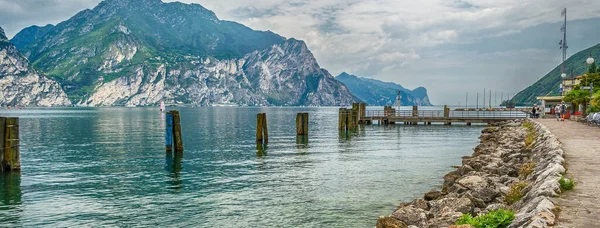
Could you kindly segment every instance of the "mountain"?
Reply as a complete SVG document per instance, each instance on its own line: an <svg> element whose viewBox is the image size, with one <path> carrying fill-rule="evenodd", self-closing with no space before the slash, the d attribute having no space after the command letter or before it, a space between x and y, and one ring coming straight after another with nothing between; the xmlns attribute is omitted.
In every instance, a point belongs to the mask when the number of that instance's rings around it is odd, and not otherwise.
<svg viewBox="0 0 600 228"><path fill-rule="evenodd" d="M385 82L373 79L363 78L348 74L344 72L335 78L346 85L353 94L370 105L381 106L394 105L396 98L398 89L401 91L401 104L409 106L430 106L432 105L429 100L426 89L422 87L419 87L412 91L392 82Z"/></svg>
<svg viewBox="0 0 600 228"><path fill-rule="evenodd" d="M0 106L5 106L9 105L16 106L61 106L70 105L70 102L58 83L39 74L31 67L27 59L19 53L14 45L10 43L5 35L4 31L0 26L0 86L2 89L0 92Z"/></svg>
<svg viewBox="0 0 600 228"><path fill-rule="evenodd" d="M521 91L510 100L518 105L530 105L537 103L536 96L553 96L560 95L559 90L562 79L561 76L561 65L558 65L534 84ZM597 60L600 59L600 43L594 46L578 52L570 57L565 62L565 71L569 77L572 75L580 75L586 72L586 59L590 56Z"/></svg>
<svg viewBox="0 0 600 228"><path fill-rule="evenodd" d="M298 105L321 106L346 105L358 100L343 84L339 83L325 70L321 68L304 42L293 39L287 39L269 31L256 31L235 22L219 20L213 12L197 4L186 4L178 2L165 3L159 0L105 0L94 8L82 11L66 21L59 23L42 37L35 40L20 50L32 61L34 66L59 82L72 101L80 106L132 106L155 105L160 102L205 105L217 103L234 103L242 105Z"/></svg>
<svg viewBox="0 0 600 228"><path fill-rule="evenodd" d="M26 28L22 30L11 39L11 42L15 45L18 50L21 50L32 42L37 39L39 39L45 35L51 30L55 27L53 26L55 25L49 24L43 27L35 26L31 26Z"/></svg>

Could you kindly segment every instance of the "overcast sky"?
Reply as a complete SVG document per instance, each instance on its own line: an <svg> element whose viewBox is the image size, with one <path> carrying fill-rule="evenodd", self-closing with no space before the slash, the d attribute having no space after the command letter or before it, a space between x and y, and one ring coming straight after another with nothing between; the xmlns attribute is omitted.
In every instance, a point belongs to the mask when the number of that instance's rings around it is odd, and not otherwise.
<svg viewBox="0 0 600 228"><path fill-rule="evenodd" d="M571 54L600 42L600 0L594 0L368 0L180 0L187 3L198 3L215 12L220 19L236 21L255 29L273 31L283 36L304 40L316 57L321 66L335 76L344 71L355 75L396 82L408 88L423 86L428 89L431 101L436 104L464 104L465 93L469 91L469 102L474 103L476 91L482 93L484 88L506 93L515 93L528 86L560 63L560 52L558 42L563 38L560 30L562 8L568 7L568 38ZM95 7L101 0L0 0L0 26L5 28L7 36L11 37L21 29L31 25L55 24L67 19L83 9Z"/></svg>

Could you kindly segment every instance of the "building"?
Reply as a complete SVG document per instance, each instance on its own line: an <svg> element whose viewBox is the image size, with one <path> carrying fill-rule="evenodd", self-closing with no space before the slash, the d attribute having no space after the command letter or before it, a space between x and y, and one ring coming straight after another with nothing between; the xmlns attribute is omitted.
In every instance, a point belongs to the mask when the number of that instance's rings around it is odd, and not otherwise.
<svg viewBox="0 0 600 228"><path fill-rule="evenodd" d="M554 106L561 103L563 100L564 96L540 96L535 98L541 103L541 107L544 107L545 113L551 113ZM574 89L575 86L580 84L582 80L587 75L583 75L575 76L575 77L568 79L563 79L561 84L561 88L562 94L565 94ZM569 103L567 103L567 107L568 106L572 105Z"/></svg>

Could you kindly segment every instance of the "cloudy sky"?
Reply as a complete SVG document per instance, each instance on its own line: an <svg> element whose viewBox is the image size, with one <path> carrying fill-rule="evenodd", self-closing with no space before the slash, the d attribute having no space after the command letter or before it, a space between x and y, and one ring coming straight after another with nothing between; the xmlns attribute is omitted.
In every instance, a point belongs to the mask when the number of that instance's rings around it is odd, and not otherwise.
<svg viewBox="0 0 600 228"><path fill-rule="evenodd" d="M236 21L255 29L273 31L283 36L304 40L315 55L321 66L331 72L334 76L344 71L355 75L396 82L408 88L423 86L427 88L432 102L436 104L464 104L465 92L469 92L469 103L474 103L476 92L482 93L484 88L506 94L513 94L528 86L560 63L560 52L558 42L563 38L560 30L562 8L568 7L568 38L571 54L600 42L600 1L594 0L376 0L180 0L187 3L198 3L215 12L220 19ZM32 25L55 24L67 19L79 11L97 5L101 0L0 0L0 23L10 38L22 28Z"/></svg>

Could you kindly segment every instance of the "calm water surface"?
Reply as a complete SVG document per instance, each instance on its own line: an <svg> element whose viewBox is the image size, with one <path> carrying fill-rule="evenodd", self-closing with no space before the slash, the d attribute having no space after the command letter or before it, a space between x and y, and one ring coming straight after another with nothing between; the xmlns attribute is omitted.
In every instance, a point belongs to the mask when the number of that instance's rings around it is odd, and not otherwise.
<svg viewBox="0 0 600 228"><path fill-rule="evenodd" d="M450 166L459 165L461 156L472 154L482 127L446 126L367 126L348 137L337 132L337 108L206 108L180 108L185 149L183 157L166 155L164 147L164 117L154 108L40 109L9 111L0 109L0 116L20 116L22 174L0 174L0 226L52 227L103 226L184 226L207 227L373 227L379 215L389 215L398 203L422 196L424 192L441 185L443 175L451 170ZM266 112L269 124L270 142L267 148L257 148L255 141L256 116L257 112ZM306 111L310 113L310 137L307 144L295 137L295 114Z"/></svg>

